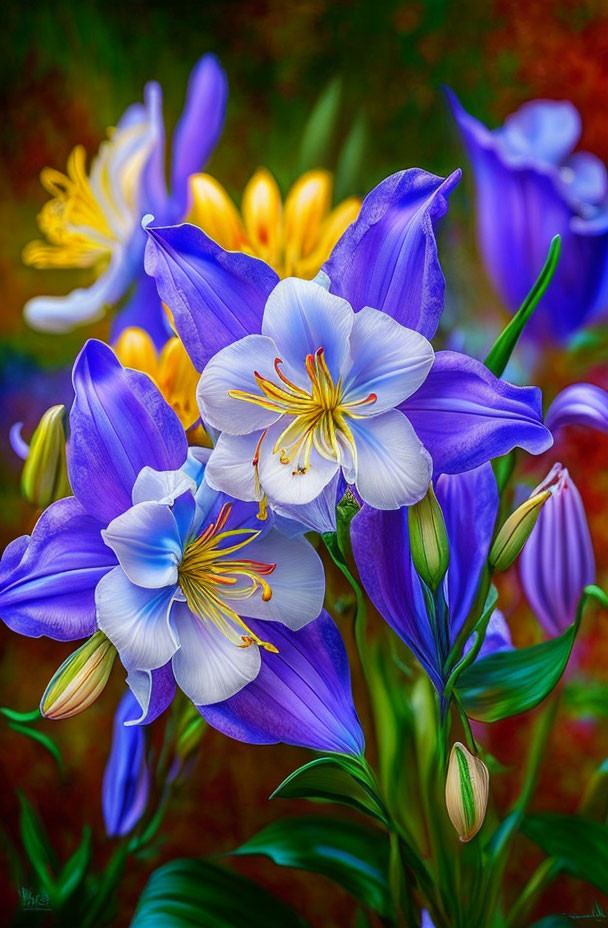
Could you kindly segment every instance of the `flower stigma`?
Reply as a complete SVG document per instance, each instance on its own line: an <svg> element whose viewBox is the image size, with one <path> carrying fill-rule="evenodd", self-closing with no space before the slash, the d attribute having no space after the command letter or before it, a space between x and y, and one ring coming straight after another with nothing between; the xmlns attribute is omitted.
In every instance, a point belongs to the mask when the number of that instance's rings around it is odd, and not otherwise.
<svg viewBox="0 0 608 928"><path fill-rule="evenodd" d="M189 608L199 619L212 622L226 638L239 647L244 648L255 644L273 653L278 653L278 649L273 645L260 639L245 623L224 597L234 601L246 600L260 589L263 602L269 602L273 593L266 578L275 570L276 565L232 556L259 537L260 531L248 529L223 530L231 514L233 504L227 503L222 506L216 520L208 525L199 537L187 545L178 572L178 581Z"/></svg>

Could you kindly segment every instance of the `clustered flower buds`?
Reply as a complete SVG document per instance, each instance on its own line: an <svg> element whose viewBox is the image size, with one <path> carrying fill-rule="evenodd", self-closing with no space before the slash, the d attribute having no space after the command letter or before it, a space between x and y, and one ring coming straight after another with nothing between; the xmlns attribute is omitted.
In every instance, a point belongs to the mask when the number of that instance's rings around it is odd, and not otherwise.
<svg viewBox="0 0 608 928"><path fill-rule="evenodd" d="M468 842L479 832L484 820L488 803L489 783L489 773L486 765L460 742L455 742L450 753L445 791L446 805L449 817L462 842Z"/></svg>

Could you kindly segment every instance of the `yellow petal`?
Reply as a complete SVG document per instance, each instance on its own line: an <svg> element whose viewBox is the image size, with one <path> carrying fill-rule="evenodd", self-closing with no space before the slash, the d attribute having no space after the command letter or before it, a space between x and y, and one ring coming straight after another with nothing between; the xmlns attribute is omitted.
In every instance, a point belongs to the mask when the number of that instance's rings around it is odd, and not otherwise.
<svg viewBox="0 0 608 928"><path fill-rule="evenodd" d="M200 375L194 367L181 341L177 336L168 340L163 349L160 356L158 381L160 390L167 401L174 409L183 425L187 429L198 419L199 413L196 401L196 391Z"/></svg>
<svg viewBox="0 0 608 928"><path fill-rule="evenodd" d="M245 187L242 202L242 212L246 233L255 254L273 266L277 265L281 239L282 204L280 191L273 177L267 169L259 168Z"/></svg>
<svg viewBox="0 0 608 928"><path fill-rule="evenodd" d="M351 197L341 203L327 216L322 224L317 244L313 251L307 256L300 259L295 270L296 276L312 279L329 256L333 248L344 232L358 217L362 203L357 197Z"/></svg>
<svg viewBox="0 0 608 928"><path fill-rule="evenodd" d="M306 173L299 178L291 189L286 199L284 231L286 260L286 276L289 276L298 260L309 255L318 243L322 223L330 208L332 192L332 178L328 171L314 170Z"/></svg>
<svg viewBox="0 0 608 928"><path fill-rule="evenodd" d="M137 327L127 327L121 334L113 347L116 354L122 365L146 373L156 380L158 376L158 362L155 348L151 338L145 330Z"/></svg>
<svg viewBox="0 0 608 928"><path fill-rule="evenodd" d="M238 250L241 246L245 237L242 221L234 204L225 189L215 178L203 173L191 176L189 181L191 200L191 207L186 220L197 225L223 248L229 250Z"/></svg>

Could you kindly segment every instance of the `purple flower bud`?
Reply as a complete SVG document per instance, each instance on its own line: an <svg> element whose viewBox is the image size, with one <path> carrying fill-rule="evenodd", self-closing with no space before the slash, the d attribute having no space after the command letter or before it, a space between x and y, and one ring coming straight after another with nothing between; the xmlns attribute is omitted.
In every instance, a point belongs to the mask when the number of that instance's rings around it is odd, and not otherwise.
<svg viewBox="0 0 608 928"><path fill-rule="evenodd" d="M546 501L535 526L523 550L520 561L520 577L527 599L536 616L549 635L559 635L574 621L578 601L584 587L595 580L595 564L591 538L581 497L567 470L556 463L547 477L537 490L541 490L554 483L552 496Z"/></svg>
<svg viewBox="0 0 608 928"><path fill-rule="evenodd" d="M120 837L129 833L136 825L146 808L150 785L150 776L145 757L145 729L137 725L124 725L128 721L138 718L142 710L130 690L124 694L117 710L114 721L111 753L104 774L102 792L102 804L104 820L107 834L111 837Z"/></svg>
<svg viewBox="0 0 608 928"><path fill-rule="evenodd" d="M562 426L577 425L590 427L608 433L608 393L600 387L592 384L583 382L570 385L560 392L549 407L545 420L546 425L553 433Z"/></svg>

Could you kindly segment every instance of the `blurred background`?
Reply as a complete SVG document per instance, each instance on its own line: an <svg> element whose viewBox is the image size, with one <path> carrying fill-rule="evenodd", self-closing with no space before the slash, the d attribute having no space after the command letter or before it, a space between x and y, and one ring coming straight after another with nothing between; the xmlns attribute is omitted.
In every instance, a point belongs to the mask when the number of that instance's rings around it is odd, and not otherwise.
<svg viewBox="0 0 608 928"><path fill-rule="evenodd" d="M3 7L0 62L3 119L0 140L0 548L33 525L37 515L18 493L21 463L7 444L10 425L22 420L26 439L46 407L69 399L69 366L87 336L107 337L107 322L60 337L35 333L25 327L20 314L25 301L36 294L61 293L89 282L86 272L36 271L21 264L22 246L37 236L36 215L47 198L38 180L46 165L63 170L73 145L83 143L90 157L129 103L140 99L145 82L153 77L163 86L168 136L180 112L191 67L204 52L215 51L228 74L230 92L225 132L207 170L221 181L238 202L244 184L260 164L271 169L284 193L300 171L306 123L322 95L339 94L339 112L331 146L319 154L320 166L335 168L345 139L356 124L358 156L342 179L349 187L339 193L363 195L388 173L415 165L442 175L462 165L466 179L452 199L439 248L449 288L442 337L447 343L465 339L471 352L482 356L505 317L475 252L470 177L442 92L442 85L453 87L467 109L493 127L525 100L541 97L572 100L583 116L582 146L608 162L608 7L605 0L429 0L422 2L325 0L190 2L38 2L30 5L11 3ZM84 822L92 824L100 861L112 845L101 838L100 780L109 749L112 715L124 683L116 671L110 688L87 714L62 723L42 723L61 746L67 765L62 778L48 753L0 721L2 840L1 912L10 912L18 902L14 886L28 876L11 873L9 848L18 843L16 788L24 791L38 810L63 857L76 848ZM286 747L248 747L208 730L196 770L171 807L161 858L219 855L238 845L276 815L305 810L305 803L267 803L267 796L290 771L307 759L306 752ZM539 809L575 810L585 779L608 754L607 707L599 704L594 714L561 719L536 801ZM572 431L533 467L539 480L556 458L566 463L585 500L599 566L608 563L608 531L602 503L608 496L606 437ZM24 711L34 708L53 671L72 648L49 641L22 639L0 628L0 704ZM328 881L251 858L237 867L288 901L316 926L352 925L355 910L345 893ZM481 737L502 764L514 768L497 782L498 806L507 808L518 782L517 758L523 753L533 718L525 716L494 726ZM605 364L591 367L583 350L567 361L557 355L545 360L537 371L549 398L585 370L585 378L608 388ZM565 878L557 881L537 911L590 912L593 903L608 904L584 884ZM608 636L599 616L589 618L576 662L600 682L608 672ZM117 925L126 924L155 859L129 867L121 892L122 912ZM540 635L523 605L508 615L516 644L529 644ZM523 840L510 878L516 886L538 858L533 847ZM512 603L522 601L514 576L503 581ZM350 648L350 628L342 628Z"/></svg>

